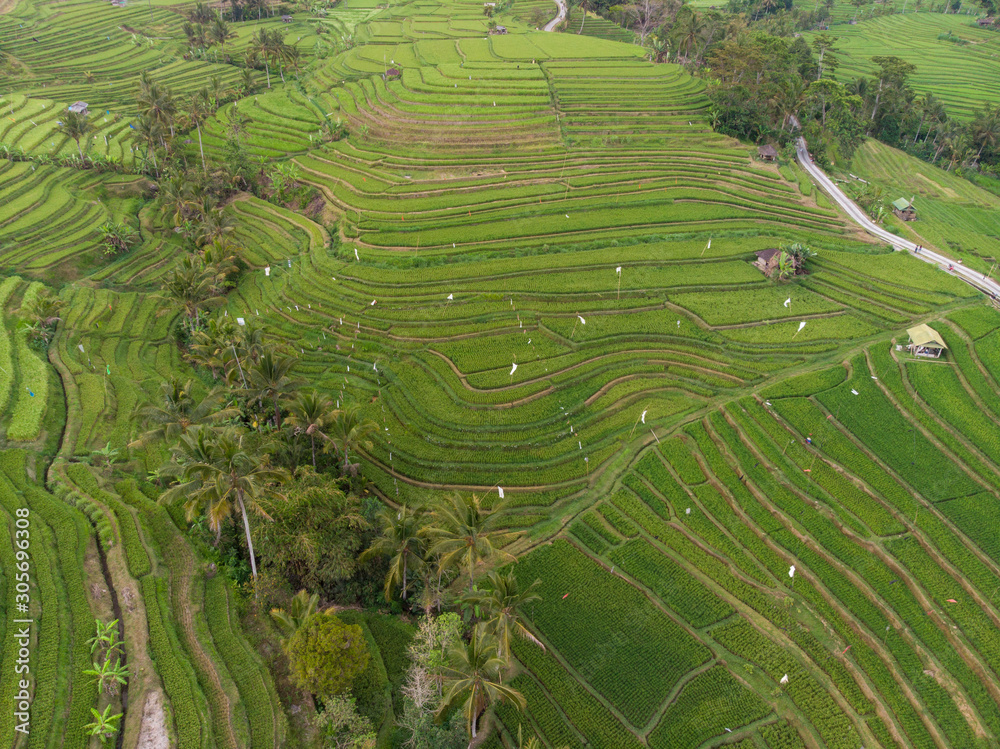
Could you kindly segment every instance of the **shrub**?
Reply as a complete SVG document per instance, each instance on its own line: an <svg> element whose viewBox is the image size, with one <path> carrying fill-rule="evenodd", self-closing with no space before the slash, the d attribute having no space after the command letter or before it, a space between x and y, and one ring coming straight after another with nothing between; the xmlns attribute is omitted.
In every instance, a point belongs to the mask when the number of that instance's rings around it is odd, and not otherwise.
<svg viewBox="0 0 1000 749"><path fill-rule="evenodd" d="M289 659L289 667L292 679L299 687L313 694L325 697L341 694L349 689L352 683L367 667L370 657L362 628L357 625L346 625L332 614L318 613L311 616L284 646Z"/></svg>

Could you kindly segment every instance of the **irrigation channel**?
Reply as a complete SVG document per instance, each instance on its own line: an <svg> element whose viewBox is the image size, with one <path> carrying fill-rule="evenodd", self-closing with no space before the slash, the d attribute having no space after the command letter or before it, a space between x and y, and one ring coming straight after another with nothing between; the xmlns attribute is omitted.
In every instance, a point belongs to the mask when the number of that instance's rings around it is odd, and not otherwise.
<svg viewBox="0 0 1000 749"><path fill-rule="evenodd" d="M557 25L561 23L566 18L567 10L567 5L565 0L555 0L556 3L559 9L558 15L544 26L544 31L549 32L554 31Z"/></svg>
<svg viewBox="0 0 1000 749"><path fill-rule="evenodd" d="M860 225L865 231L889 243L897 250L908 250L916 257L929 263L938 265L944 270L991 295L996 299L1000 299L1000 283L982 276L982 274L960 265L945 257L925 248L918 253L914 242L904 239L876 225L811 159L804 138L800 137L796 140L798 160L800 164L856 223Z"/></svg>

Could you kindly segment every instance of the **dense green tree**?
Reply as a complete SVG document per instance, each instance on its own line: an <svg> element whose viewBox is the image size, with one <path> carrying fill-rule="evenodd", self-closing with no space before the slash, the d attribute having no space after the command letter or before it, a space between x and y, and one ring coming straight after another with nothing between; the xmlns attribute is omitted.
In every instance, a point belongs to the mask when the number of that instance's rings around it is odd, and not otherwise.
<svg viewBox="0 0 1000 749"><path fill-rule="evenodd" d="M300 688L323 699L342 694L350 688L355 678L365 670L371 657L360 625L347 625L335 616L327 613L315 613L303 623L285 645L291 679Z"/></svg>
<svg viewBox="0 0 1000 749"><path fill-rule="evenodd" d="M262 496L259 501L262 513L254 516L252 526L266 569L280 580L287 581L294 589L305 588L312 592L322 592L327 599L333 596L337 585L355 576L361 563L358 555L371 528L358 497L344 492L328 477L305 468L296 472L294 480L282 484L281 495Z"/></svg>

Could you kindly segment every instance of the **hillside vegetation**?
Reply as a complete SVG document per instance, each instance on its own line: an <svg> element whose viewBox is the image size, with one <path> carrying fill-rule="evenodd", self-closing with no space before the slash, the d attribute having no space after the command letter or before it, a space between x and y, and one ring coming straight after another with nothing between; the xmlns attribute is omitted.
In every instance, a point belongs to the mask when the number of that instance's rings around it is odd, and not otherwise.
<svg viewBox="0 0 1000 749"><path fill-rule="evenodd" d="M757 159L757 148L716 132L705 80L679 65L655 63L621 26L572 13L566 34L535 30L533 3L495 11L508 34L492 34L481 2L343 0L310 8L231 4L230 36L211 46L189 20L207 9L192 2L106 4L28 0L1 14L0 145L0 516L14 533L26 507L31 519L32 735L11 745L98 748L91 709L122 713L120 746L132 749L151 737L181 749L339 746L329 725L336 698L307 689L290 670L298 612L334 605L368 654L349 692L370 748L401 746L413 719L413 665L422 653L441 674L431 614L464 606L468 620L487 618L471 600L500 586L492 565L539 598L511 608L530 636L489 641L504 682L527 701L501 700L470 721L486 747L678 747L989 747L1000 741L1000 549L992 529L1000 492L1000 314L981 293L942 270L866 238L780 153L774 165ZM871 140L857 147L848 175L918 200L920 222L888 224L985 271L997 255L995 194ZM994 97L993 37L950 15L882 17L843 29L841 71L867 72L874 27L885 45L910 33L942 69L912 76L963 117ZM489 517L497 552L446 564L441 527L425 526L413 552L375 548L416 507L440 525L451 502ZM92 679L94 625L118 620L130 677L112 689ZM228 473L196 473L227 450L253 455L261 494L210 494ZM15 551L0 542L0 634L15 627ZM929 323L949 346L940 361L912 357L905 329ZM779 248L804 259L768 278L754 263L758 251ZM209 412L170 431L150 413L182 403ZM0 702L13 702L15 640L4 638ZM443 706L441 737L465 746L463 711ZM68 127L67 107L81 99L90 109L81 144ZM946 27L979 43L970 58L962 48L935 38ZM304 415L303 397L314 393L331 414ZM475 649L484 630L467 628L457 647ZM0 736L13 736L10 711L0 716Z"/></svg>

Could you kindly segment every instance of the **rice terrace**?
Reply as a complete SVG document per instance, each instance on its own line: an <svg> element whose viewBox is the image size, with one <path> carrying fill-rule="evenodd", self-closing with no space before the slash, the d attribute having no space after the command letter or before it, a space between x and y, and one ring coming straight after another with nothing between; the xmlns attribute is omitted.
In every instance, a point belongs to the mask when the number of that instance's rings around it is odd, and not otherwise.
<svg viewBox="0 0 1000 749"><path fill-rule="evenodd" d="M0 514L10 539L0 539L0 747L15 749L708 749L1000 748L1000 9L995 2L706 0L296 0L0 0Z"/></svg>

